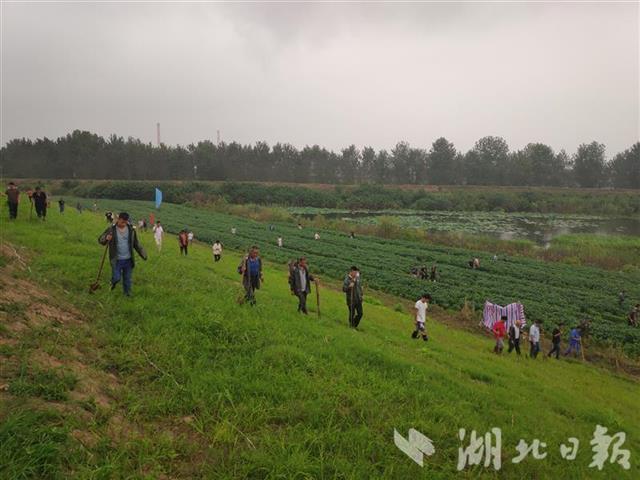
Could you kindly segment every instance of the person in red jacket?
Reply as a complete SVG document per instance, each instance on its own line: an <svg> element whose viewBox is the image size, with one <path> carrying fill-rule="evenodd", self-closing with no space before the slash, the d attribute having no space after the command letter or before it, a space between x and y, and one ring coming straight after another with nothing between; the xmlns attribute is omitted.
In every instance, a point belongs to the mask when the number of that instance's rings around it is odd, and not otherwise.
<svg viewBox="0 0 640 480"><path fill-rule="evenodd" d="M496 322L493 327L492 331L494 334L496 340L496 344L494 350L495 353L500 354L502 353L504 346L504 342L503 340L506 335L506 323L507 317L502 315L501 319Z"/></svg>
<svg viewBox="0 0 640 480"><path fill-rule="evenodd" d="M186 256L188 253L188 247L189 243L188 238L188 233L186 229L184 229L179 232L178 237L181 255L182 254Z"/></svg>

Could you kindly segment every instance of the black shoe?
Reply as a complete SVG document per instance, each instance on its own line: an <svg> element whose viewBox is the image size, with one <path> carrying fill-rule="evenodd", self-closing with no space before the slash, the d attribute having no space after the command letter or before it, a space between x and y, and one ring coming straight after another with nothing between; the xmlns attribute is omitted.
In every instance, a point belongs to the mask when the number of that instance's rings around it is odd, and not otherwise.
<svg viewBox="0 0 640 480"><path fill-rule="evenodd" d="M115 289L117 284L117 281L116 283L112 282L110 282L110 289L111 291Z"/></svg>
<svg viewBox="0 0 640 480"><path fill-rule="evenodd" d="M428 337L426 335L424 336L423 337L423 341L426 341L424 342L428 341Z"/></svg>
<svg viewBox="0 0 640 480"><path fill-rule="evenodd" d="M415 331L413 332L412 333L411 338L416 339L418 337L418 333L419 332Z"/></svg>

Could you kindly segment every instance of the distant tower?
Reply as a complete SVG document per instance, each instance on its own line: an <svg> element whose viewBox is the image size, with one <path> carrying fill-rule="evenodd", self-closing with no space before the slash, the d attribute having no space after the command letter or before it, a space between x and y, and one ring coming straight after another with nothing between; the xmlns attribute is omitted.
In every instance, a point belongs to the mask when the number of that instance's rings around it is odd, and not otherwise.
<svg viewBox="0 0 640 480"><path fill-rule="evenodd" d="M219 145L221 140L220 137L220 131L218 128L217 133L217 144Z"/></svg>
<svg viewBox="0 0 640 480"><path fill-rule="evenodd" d="M160 131L160 124L158 121L157 126L157 146L159 147L161 142Z"/></svg>

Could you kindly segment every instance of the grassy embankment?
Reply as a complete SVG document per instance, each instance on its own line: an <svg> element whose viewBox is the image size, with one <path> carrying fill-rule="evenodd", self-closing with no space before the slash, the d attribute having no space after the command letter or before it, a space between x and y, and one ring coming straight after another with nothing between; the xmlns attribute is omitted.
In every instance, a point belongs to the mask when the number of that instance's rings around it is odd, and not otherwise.
<svg viewBox="0 0 640 480"><path fill-rule="evenodd" d="M430 321L431 340L427 344L409 339L411 319L368 298L361 332L347 329L343 294L326 289L322 291L322 318L297 316L283 267L268 264L256 309L238 303L237 253L228 251L220 264L213 264L208 246L195 245L188 258L180 258L172 247L156 254L149 234L141 234L151 259L136 266L133 298L128 299L103 287L94 296L86 293L102 251L95 241L105 224L101 217L69 211L63 218L52 212L47 223L28 222L23 208L19 222L2 224L1 379L6 389L0 392L0 478L417 478L494 478L498 475L481 466L457 473L458 428L475 429L481 434L493 427L503 428L503 478L637 478L640 449L640 420L637 407L639 383L578 362L493 356L489 340ZM587 468L591 458L589 441L597 423L628 435L624 446L631 449L632 470L626 472L617 465L606 465L603 472ZM421 470L393 445L393 428L406 435L408 428L416 428L435 441L436 452ZM547 442L547 459L511 463L519 438ZM561 460L558 446L572 436L581 439L576 461Z"/></svg>
<svg viewBox="0 0 640 480"><path fill-rule="evenodd" d="M316 270L335 279L340 279L349 265L356 264L366 271L365 281L374 289L413 300L427 288L438 305L457 312L466 305L475 310L476 321L469 319L470 324L476 325L485 300L506 304L516 301L524 303L529 320L538 319L549 332L561 320L569 327L585 318L592 319L591 336L599 341L623 347L621 352L612 351L616 364L627 361L623 354L640 357L640 330L626 326L626 316L631 306L640 296L640 271L614 272L580 266L546 262L515 256L503 256L497 261L483 251L429 245L419 242L359 235L354 239L331 228L318 230L321 234L321 241L312 240L315 229L308 228L298 229L295 224L286 222L270 223L255 221L234 215L216 213L188 206L165 203L158 214L168 230L174 233L185 227L194 230L197 238L209 242L220 239L228 246L244 249L257 242L267 257L283 264L301 255L307 255ZM100 199L100 208L116 211L128 210L136 219L149 215L154 208L152 202ZM410 268L420 264L429 266L436 263L440 273L436 283L420 281L409 274ZM468 260L474 257L481 259L481 267L478 271L469 269ZM623 305L618 303L618 293L624 288L628 295ZM284 248L277 248L276 239L281 234L284 238ZM229 232L234 225L238 229L235 236Z"/></svg>

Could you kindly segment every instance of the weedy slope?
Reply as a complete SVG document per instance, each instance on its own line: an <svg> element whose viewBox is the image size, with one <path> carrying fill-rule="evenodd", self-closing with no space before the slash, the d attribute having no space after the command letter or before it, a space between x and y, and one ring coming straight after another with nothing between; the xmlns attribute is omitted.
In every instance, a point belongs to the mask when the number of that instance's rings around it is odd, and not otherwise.
<svg viewBox="0 0 640 480"><path fill-rule="evenodd" d="M213 264L209 246L195 245L187 257L179 257L176 239L168 235L163 251L158 255L149 232L140 235L150 257L148 262L137 261L132 299L105 286L93 295L87 294L103 250L95 241L106 224L100 216L68 210L63 217L52 211L47 222L28 221L24 207L16 223L2 222L2 239L13 246L2 249L1 383L7 387L0 394L0 478L386 478L639 478L640 443L639 386L635 381L577 362L493 356L489 340L430 321L430 342L411 341L412 322L408 314L393 311L374 298L367 298L361 332L348 329L344 295L329 288L321 289L322 317L317 319L313 300L309 317L298 315L287 285L284 265L266 263L265 282L255 308L236 302L241 293L236 267L241 254L227 250L221 263ZM457 473L459 427L484 433L494 427L503 429L503 466L499 473L480 465ZM631 471L609 463L602 472L588 468L592 455L589 443L597 424L628 434L624 447L631 450ZM421 469L395 447L393 440L394 428L405 436L412 427L434 440L436 452ZM39 302L73 313L73 320L31 312L28 299L11 297L10 291L32 287L41 293ZM547 458L512 464L519 439L546 441ZM575 461L562 460L558 446L571 436L580 439L580 450Z"/></svg>

